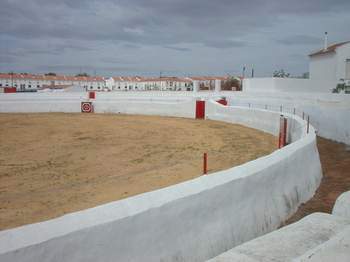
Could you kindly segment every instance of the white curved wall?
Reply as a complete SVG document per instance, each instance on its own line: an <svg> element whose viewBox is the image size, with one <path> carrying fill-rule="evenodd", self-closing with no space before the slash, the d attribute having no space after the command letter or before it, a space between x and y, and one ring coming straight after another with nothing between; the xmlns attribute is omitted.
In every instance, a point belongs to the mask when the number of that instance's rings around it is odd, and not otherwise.
<svg viewBox="0 0 350 262"><path fill-rule="evenodd" d="M350 144L350 121L348 121L350 113L350 95L346 94L331 94L309 93L280 93L276 92L272 93L263 93L236 92L227 94L229 105L235 105L248 107L249 102L251 106L263 108L266 104L271 109L279 111L281 104L284 112L288 107L288 113L295 108L300 116L302 112L310 116L311 123L315 128L320 136L340 142Z"/></svg>
<svg viewBox="0 0 350 262"><path fill-rule="evenodd" d="M342 193L337 199L333 208L332 213L334 215L348 218L349 220L350 218L350 191L349 191Z"/></svg>
<svg viewBox="0 0 350 262"><path fill-rule="evenodd" d="M169 187L64 216L59 218L40 223L25 226L0 232L0 261L156 261L202 261L213 257L243 242L275 229L295 211L299 205L312 197L321 180L321 169L314 130L311 126L309 135L302 131L294 137L298 140L284 148L269 155L236 167ZM208 102L207 111L208 118L254 126L271 133L276 133L276 125L270 123L279 118L279 114L271 111L228 108L213 102ZM304 123L299 117L289 116L293 125L301 127ZM246 114L243 119L239 114Z"/></svg>

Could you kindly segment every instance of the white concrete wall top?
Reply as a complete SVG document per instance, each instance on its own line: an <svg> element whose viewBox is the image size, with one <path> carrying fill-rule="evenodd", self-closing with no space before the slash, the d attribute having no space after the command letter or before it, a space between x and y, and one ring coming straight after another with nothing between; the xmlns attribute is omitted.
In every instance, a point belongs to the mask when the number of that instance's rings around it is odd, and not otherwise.
<svg viewBox="0 0 350 262"><path fill-rule="evenodd" d="M261 93L235 92L232 94L227 94L227 99L230 105L243 106L247 107L249 106L256 108L265 108L267 105L269 110L279 111L282 104L283 112L287 112L292 113L294 107L298 115L301 116L303 111L304 113L310 116L311 123L316 129L319 135L323 137L348 144L350 144L350 121L348 121L350 113L350 95L342 94L326 94L316 93L312 94L302 93L283 93L279 92L271 93Z"/></svg>
<svg viewBox="0 0 350 262"><path fill-rule="evenodd" d="M335 215L348 218L350 219L350 191L347 192L343 193L337 198L337 199L332 211L332 214Z"/></svg>
<svg viewBox="0 0 350 262"><path fill-rule="evenodd" d="M312 249L322 244L343 231L344 230L350 228L350 220L348 219L335 216L323 213L314 213L295 223L238 246L231 250L209 261L211 262L242 261L256 261L263 262L278 261L283 262L298 258ZM241 260L234 260L238 258Z"/></svg>
<svg viewBox="0 0 350 262"><path fill-rule="evenodd" d="M330 94L332 91L332 89L336 87L337 81L333 80L308 79L286 78L247 78L243 80L243 92L280 92L301 93L326 93Z"/></svg>
<svg viewBox="0 0 350 262"><path fill-rule="evenodd" d="M328 261L337 262L344 262L349 261L350 255L350 226L347 226L343 231L337 234L329 240L322 244L307 252L303 255L293 260L293 262L330 262Z"/></svg>

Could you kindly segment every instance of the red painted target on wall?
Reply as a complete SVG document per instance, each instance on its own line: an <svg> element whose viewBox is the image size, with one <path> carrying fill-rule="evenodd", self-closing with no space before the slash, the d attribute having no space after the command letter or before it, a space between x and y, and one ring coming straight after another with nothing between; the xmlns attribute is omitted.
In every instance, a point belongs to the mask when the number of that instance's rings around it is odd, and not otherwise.
<svg viewBox="0 0 350 262"><path fill-rule="evenodd" d="M81 102L81 112L84 113L92 113L93 111L93 107L92 102Z"/></svg>

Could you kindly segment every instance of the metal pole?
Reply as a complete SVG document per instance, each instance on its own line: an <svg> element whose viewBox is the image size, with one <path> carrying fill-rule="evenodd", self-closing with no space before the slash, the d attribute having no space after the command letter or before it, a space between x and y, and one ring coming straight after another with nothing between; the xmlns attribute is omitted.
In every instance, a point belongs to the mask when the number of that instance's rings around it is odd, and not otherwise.
<svg viewBox="0 0 350 262"><path fill-rule="evenodd" d="M310 124L309 114L307 117L307 135L309 132L309 122Z"/></svg>
<svg viewBox="0 0 350 262"><path fill-rule="evenodd" d="M203 156L203 174L206 175L207 173L207 153L204 153Z"/></svg>

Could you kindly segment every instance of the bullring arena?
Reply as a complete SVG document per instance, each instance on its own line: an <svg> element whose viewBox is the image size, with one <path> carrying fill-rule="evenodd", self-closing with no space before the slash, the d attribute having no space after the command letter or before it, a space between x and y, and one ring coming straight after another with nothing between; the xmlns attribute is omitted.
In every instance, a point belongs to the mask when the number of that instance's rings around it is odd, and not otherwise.
<svg viewBox="0 0 350 262"><path fill-rule="evenodd" d="M251 128L215 121L197 121L192 119L134 115L41 113L43 114L0 114L1 137L0 156L2 163L0 169L2 190L0 196L1 203L0 216L0 229L8 228L41 221L69 213L182 182L202 175L202 158L203 152L209 153L210 163L207 169L209 173L230 168L269 154L275 150L277 142L274 136Z"/></svg>
<svg viewBox="0 0 350 262"><path fill-rule="evenodd" d="M331 101L325 96L312 98L278 94L254 95L223 92L143 92L135 94L98 93L92 100L86 93L5 94L0 96L1 141L1 165L2 181L0 197L7 202L1 206L1 227L6 230L0 231L0 261L206 261L259 261L258 257L279 254L278 262L305 254L323 242L310 236L319 230L326 230L323 241L350 225L350 220L325 214L306 217L307 227L287 227L277 239L270 232L279 228L304 204L314 196L322 180L322 169L318 151L316 134L348 144L348 135L341 116L348 113L348 100L338 97ZM202 175L203 152L208 153L209 175ZM81 113L83 103L91 103L93 113ZM326 118L334 108L339 111L338 118ZM262 239L255 245L254 239L263 235L267 236L269 245ZM276 240L293 234L294 242ZM257 260L253 260L247 255L255 252ZM258 104L255 99L262 99L267 104ZM276 140L281 144L281 133L284 141L278 149ZM304 232L296 237L293 232ZM21 166L15 158L21 158ZM316 225L323 225L316 230Z"/></svg>

